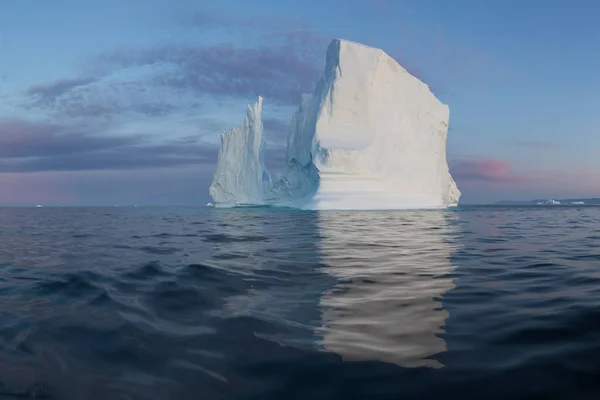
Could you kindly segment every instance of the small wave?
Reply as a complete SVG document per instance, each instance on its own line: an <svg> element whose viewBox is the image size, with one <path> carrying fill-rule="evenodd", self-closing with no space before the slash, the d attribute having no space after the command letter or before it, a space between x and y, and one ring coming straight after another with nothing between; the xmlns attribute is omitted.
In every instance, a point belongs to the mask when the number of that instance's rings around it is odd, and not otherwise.
<svg viewBox="0 0 600 400"><path fill-rule="evenodd" d="M74 238L81 239L89 238L93 236L92 234L75 234L70 237Z"/></svg>
<svg viewBox="0 0 600 400"><path fill-rule="evenodd" d="M0 398L110 399L219 398L340 398L437 398L463 396L470 398L596 398L600 390L594 373L598 368L600 278L598 245L600 208L586 207L577 218L566 209L465 208L450 212L369 212L324 213L262 210L208 211L148 208L144 213L122 208L111 210L46 211L28 217L23 211L0 209L0 378Z"/></svg>
<svg viewBox="0 0 600 400"><path fill-rule="evenodd" d="M154 310L172 316L192 310L202 309L214 305L216 300L204 295L202 291L195 288L182 285L175 281L164 281L156 284L153 288L149 297L148 301Z"/></svg>
<svg viewBox="0 0 600 400"><path fill-rule="evenodd" d="M49 295L57 297L65 296L68 298L86 296L92 293L104 290L93 283L98 275L89 271L84 272L66 274L59 280L47 280L36 283L34 291L35 290L38 295Z"/></svg>
<svg viewBox="0 0 600 400"><path fill-rule="evenodd" d="M144 281L153 279L157 277L162 277L170 275L161 265L159 262L150 262L142 265L132 270L124 272L121 277L128 279Z"/></svg>
<svg viewBox="0 0 600 400"><path fill-rule="evenodd" d="M177 253L179 249L171 247L148 246L145 246L138 249L146 253L160 255L169 255Z"/></svg>
<svg viewBox="0 0 600 400"><path fill-rule="evenodd" d="M268 241L269 239L264 236L250 236L252 235L244 236L240 236L238 237L230 235L222 234L210 234L204 236L203 240L209 242L224 243L247 242L253 242Z"/></svg>

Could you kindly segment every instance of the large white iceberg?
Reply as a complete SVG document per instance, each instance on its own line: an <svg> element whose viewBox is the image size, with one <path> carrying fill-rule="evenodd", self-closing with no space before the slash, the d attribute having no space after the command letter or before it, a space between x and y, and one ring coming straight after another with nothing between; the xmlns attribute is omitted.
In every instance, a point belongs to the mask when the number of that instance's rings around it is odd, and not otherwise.
<svg viewBox="0 0 600 400"><path fill-rule="evenodd" d="M264 164L265 141L261 122L262 98L253 106L249 107L243 126L221 134L221 147L213 182L209 190L216 207L255 205L285 206L306 209L382 209L443 208L457 204L461 194L449 172L446 156L449 109L433 95L428 86L410 74L382 50L335 38L328 47L325 70L312 95L304 94L299 107L290 121L286 158L287 166L282 178L273 182Z"/></svg>

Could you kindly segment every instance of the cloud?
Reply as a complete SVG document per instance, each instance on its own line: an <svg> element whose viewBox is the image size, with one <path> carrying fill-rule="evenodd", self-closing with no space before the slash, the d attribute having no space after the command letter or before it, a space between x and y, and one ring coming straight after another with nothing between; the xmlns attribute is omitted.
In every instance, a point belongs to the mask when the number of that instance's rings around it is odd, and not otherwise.
<svg viewBox="0 0 600 400"><path fill-rule="evenodd" d="M595 183L598 181L596 172L587 170L577 171L569 171L561 168L549 169L542 166L531 165L524 171L514 171L509 162L490 158L469 159L464 157L460 158L449 159L450 171L463 195L460 200L467 203L493 202L499 200L510 200L552 198L597 197L599 193L599 186Z"/></svg>
<svg viewBox="0 0 600 400"><path fill-rule="evenodd" d="M0 121L0 173L21 172L113 170L135 170L192 166L215 166L217 159L219 145L202 142L202 135L187 136L157 143L150 137L142 134L126 136L100 136L84 133L79 133L79 129L52 124L36 123L12 119ZM278 146L267 149L266 162L270 167L282 168L284 163L285 150Z"/></svg>
<svg viewBox="0 0 600 400"><path fill-rule="evenodd" d="M52 124L35 123L16 119L0 119L0 158L4 159L34 157L60 157L78 153L85 153L93 151L108 150L118 147L139 143L140 137L134 136L126 137L95 136L90 133L81 133L80 129L85 130L85 128L73 128Z"/></svg>
<svg viewBox="0 0 600 400"><path fill-rule="evenodd" d="M510 162L498 160L491 158L483 158L475 160L458 160L450 162L451 173L457 182L474 182L497 183L518 183L526 181L526 177L514 173L511 169Z"/></svg>
<svg viewBox="0 0 600 400"><path fill-rule="evenodd" d="M204 101L239 99L246 101L259 95L265 97L271 104L288 106L298 104L302 93L311 92L321 73L326 46L332 38L306 28L296 22L265 18L260 20L198 13L184 19L187 26L202 31L221 27L228 33L236 29L255 38L251 47L229 43L197 43L159 44L147 47L118 49L90 56L81 72L83 77L63 79L29 88L25 93L27 99L22 106L29 110L40 110L55 118L94 118L109 119L125 113L135 113L150 117L163 116L178 111L200 108Z"/></svg>
<svg viewBox="0 0 600 400"><path fill-rule="evenodd" d="M18 159L14 160L0 159L0 172L31 172L50 171L123 170L137 170L141 169L199 165L213 165L216 161L217 149L211 145L201 146L148 145L116 149L108 151L97 151L86 154L79 153L61 157L41 157L30 159Z"/></svg>
<svg viewBox="0 0 600 400"><path fill-rule="evenodd" d="M50 123L37 123L15 119L0 119L0 172L22 172L72 170L86 170L143 168L151 166L164 166L197 164L215 162L216 150L203 145L198 141L190 143L189 139L185 140L160 143L152 143L152 138L142 134L123 136L100 135L96 132L99 127L91 128L86 126L74 127Z"/></svg>
<svg viewBox="0 0 600 400"><path fill-rule="evenodd" d="M138 170L162 168L201 166L214 167L217 161L218 147L211 144L198 143L194 145L169 143L168 144L146 145L123 147L86 153L76 153L61 157L50 156L46 157L8 159L0 157L0 173L13 172L83 171L107 171ZM275 149L268 149L266 153L265 162L268 168L280 170L284 167L285 150L279 147Z"/></svg>
<svg viewBox="0 0 600 400"><path fill-rule="evenodd" d="M292 48L285 46L246 48L227 43L202 47L180 46L166 46L134 50L118 50L100 55L97 60L98 65L112 71L123 69L153 67L159 71L143 83L145 87L191 93L195 95L208 95L225 98L248 98L260 95L276 103L287 105L298 104L301 94L305 92L310 92L318 78L321 69L314 56L304 52L300 46Z"/></svg>
<svg viewBox="0 0 600 400"><path fill-rule="evenodd" d="M197 109L201 107L202 103L193 97L149 87L147 74L142 71L135 80L119 78L114 78L111 73L106 73L95 79L76 79L69 81L59 81L48 85L32 87L27 92L28 97L23 105L26 110L38 109L49 112L51 117L60 119L69 118L87 118L94 117L106 120L125 113L136 113L148 117L155 117L164 116L180 108Z"/></svg>
<svg viewBox="0 0 600 400"><path fill-rule="evenodd" d="M61 79L49 84L33 86L27 90L27 94L31 96L40 104L45 104L52 101L58 97L76 88L85 86L95 81L95 78L76 78L74 79Z"/></svg>

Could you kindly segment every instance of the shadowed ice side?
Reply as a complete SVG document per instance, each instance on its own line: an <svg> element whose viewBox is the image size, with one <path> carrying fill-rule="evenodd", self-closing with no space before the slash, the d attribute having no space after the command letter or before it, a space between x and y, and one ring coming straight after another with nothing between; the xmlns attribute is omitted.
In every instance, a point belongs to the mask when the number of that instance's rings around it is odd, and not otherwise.
<svg viewBox="0 0 600 400"><path fill-rule="evenodd" d="M449 172L446 156L449 108L438 100L426 84L410 74L382 50L335 38L328 47L325 69L312 94L304 94L290 122L286 155L286 171L280 180L272 183L263 161L265 150L261 119L262 97L254 106L250 106L242 126L223 133L217 166L209 191L217 207L269 205L315 210L416 209L438 209L456 205L461 194Z"/></svg>
<svg viewBox="0 0 600 400"><path fill-rule="evenodd" d="M247 114L241 127L222 132L221 137L221 145L219 153L219 160L225 160L228 154L237 154L236 162L219 162L214 175L219 178L214 181L210 188L210 193L213 198L219 198L220 204L260 204L271 187L271 181L264 164L265 139L263 135L263 129L261 117L262 99L260 96L258 100L252 107L248 106ZM240 179L244 179L241 185Z"/></svg>

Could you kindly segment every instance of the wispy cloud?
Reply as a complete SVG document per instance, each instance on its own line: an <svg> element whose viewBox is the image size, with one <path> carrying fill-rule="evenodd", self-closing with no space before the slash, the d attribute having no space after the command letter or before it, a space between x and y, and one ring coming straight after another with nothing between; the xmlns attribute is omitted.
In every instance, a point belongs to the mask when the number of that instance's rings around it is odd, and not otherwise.
<svg viewBox="0 0 600 400"><path fill-rule="evenodd" d="M207 118L202 119L202 111L207 100L215 107L221 100L248 101L260 94L271 104L287 107L298 104L301 94L312 91L322 68L324 51L330 38L292 21L244 19L235 17L196 14L186 20L189 27L200 31L210 29L235 29L254 32L257 41L252 47L227 43L184 43L113 50L89 56L79 77L58 80L31 87L25 92L24 108L45 115L47 122L36 122L19 119L0 119L0 173L41 173L61 171L126 171L201 166L213 168L217 160L218 144L203 141ZM153 128L153 136L144 131L143 124L134 124L121 130L123 121L136 121L140 117L165 117L188 110L198 127L197 133L187 131L180 134L171 130L162 135ZM268 149L265 162L271 169L282 169L286 152L282 146L287 135L288 121L266 116L264 120L265 131L275 146ZM186 120L186 128L194 129L194 124ZM166 123L164 129L177 129ZM124 131L128 134L115 134Z"/></svg>
<svg viewBox="0 0 600 400"><path fill-rule="evenodd" d="M302 52L301 48L291 51L278 47L242 48L229 43L205 47L169 46L146 49L121 51L102 54L98 59L99 64L111 70L134 68L160 67L161 71L144 83L148 87L189 92L199 95L228 98L242 97L247 98L261 95L273 102L284 104L297 104L302 93L311 90L319 75L320 69L314 58Z"/></svg>
<svg viewBox="0 0 600 400"><path fill-rule="evenodd" d="M107 119L127 113L135 113L148 117L163 116L181 108L192 109L199 109L203 104L192 96L162 90L156 90L156 87L149 87L149 79L155 79L155 76L147 77L142 72L137 80L115 79L111 73L107 73L95 79L74 79L70 81L60 81L46 85L33 87L27 91L28 98L23 105L26 110L41 110L47 112L51 117L59 119L70 118L92 118Z"/></svg>
<svg viewBox="0 0 600 400"><path fill-rule="evenodd" d="M27 90L27 94L31 96L41 105L53 100L62 95L76 88L88 85L97 79L92 78L77 78L73 79L61 79L49 84L33 86Z"/></svg>
<svg viewBox="0 0 600 400"><path fill-rule="evenodd" d="M188 27L202 31L218 28L252 31L257 41L251 46L228 43L209 43L164 44L140 48L117 49L89 57L81 77L63 79L29 88L26 92L25 109L42 111L56 118L84 118L95 117L106 119L126 113L136 113L146 116L161 116L186 109L198 109L206 99L250 99L262 94L272 105L297 105L302 93L311 92L321 72L325 48L331 38L290 21L275 19L258 20L198 13L185 18Z"/></svg>

